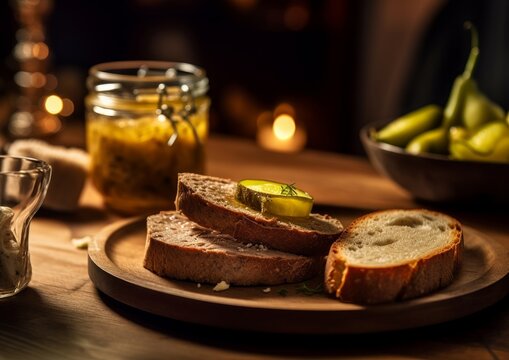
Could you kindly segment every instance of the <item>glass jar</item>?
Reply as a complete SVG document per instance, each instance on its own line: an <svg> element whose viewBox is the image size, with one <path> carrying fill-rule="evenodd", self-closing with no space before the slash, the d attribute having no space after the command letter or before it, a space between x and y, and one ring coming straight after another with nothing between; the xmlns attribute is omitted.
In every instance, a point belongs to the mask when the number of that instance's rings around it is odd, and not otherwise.
<svg viewBox="0 0 509 360"><path fill-rule="evenodd" d="M91 159L91 181L103 196L106 205L115 211L125 214L139 214L171 209L174 205L178 172L204 173L204 147L208 132L208 114L210 101L207 95L208 81L204 70L191 64L181 63L145 61L126 61L100 64L91 68L87 82L89 93L85 100L87 112L86 123L87 148Z"/></svg>

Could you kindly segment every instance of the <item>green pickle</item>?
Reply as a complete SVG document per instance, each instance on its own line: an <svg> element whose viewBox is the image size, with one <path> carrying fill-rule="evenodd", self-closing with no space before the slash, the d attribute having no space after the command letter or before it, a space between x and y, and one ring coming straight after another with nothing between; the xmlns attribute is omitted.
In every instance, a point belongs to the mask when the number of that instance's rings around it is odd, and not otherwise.
<svg viewBox="0 0 509 360"><path fill-rule="evenodd" d="M386 143L401 147L405 147L416 136L437 126L442 116L442 109L436 105L428 105L403 116L393 121L377 132L375 136L377 141Z"/></svg>
<svg viewBox="0 0 509 360"><path fill-rule="evenodd" d="M413 154L430 153L444 154L447 152L448 142L448 129L441 127L436 129L430 130L414 138L407 146L405 150Z"/></svg>
<svg viewBox="0 0 509 360"><path fill-rule="evenodd" d="M500 106L489 99L479 90L476 84L473 81L469 86L465 98L465 102L463 112L463 124L468 129L476 129L485 124L491 122L504 122L505 116L505 112Z"/></svg>
<svg viewBox="0 0 509 360"><path fill-rule="evenodd" d="M503 138L509 136L509 130L508 126L503 123L488 123L471 136L468 142L473 149L479 153L491 153L494 149L499 141Z"/></svg>
<svg viewBox="0 0 509 360"><path fill-rule="evenodd" d="M453 141L450 146L451 157L460 160L482 161L491 162L509 162L509 127L503 123L493 122L483 126L469 138L464 140Z"/></svg>
<svg viewBox="0 0 509 360"><path fill-rule="evenodd" d="M269 214L278 216L295 217L306 217L310 214L313 204L313 199L308 193L297 188L292 184L286 184L267 180L251 179L247 179L239 182L237 186L236 199L246 205L266 215Z"/></svg>
<svg viewBox="0 0 509 360"><path fill-rule="evenodd" d="M456 141L465 140L469 137L470 132L464 127L458 126L454 126L449 129L449 140L452 142Z"/></svg>
<svg viewBox="0 0 509 360"><path fill-rule="evenodd" d="M442 127L449 128L453 126L458 126L463 124L463 120L465 103L468 93L477 88L472 77L474 71L479 57L478 36L476 29L469 23L467 23L466 27L471 30L472 39L470 52L463 73L456 77L447 102L444 112L444 117Z"/></svg>

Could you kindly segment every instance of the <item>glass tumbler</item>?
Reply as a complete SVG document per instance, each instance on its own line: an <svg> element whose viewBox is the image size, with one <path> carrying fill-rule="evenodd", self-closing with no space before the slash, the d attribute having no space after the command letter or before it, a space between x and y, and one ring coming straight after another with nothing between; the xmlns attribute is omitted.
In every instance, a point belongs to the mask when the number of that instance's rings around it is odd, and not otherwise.
<svg viewBox="0 0 509 360"><path fill-rule="evenodd" d="M15 295L27 286L31 278L32 273L29 252L29 228L32 219L44 200L51 176L51 166L40 160L30 158L9 156L0 156L0 298Z"/></svg>

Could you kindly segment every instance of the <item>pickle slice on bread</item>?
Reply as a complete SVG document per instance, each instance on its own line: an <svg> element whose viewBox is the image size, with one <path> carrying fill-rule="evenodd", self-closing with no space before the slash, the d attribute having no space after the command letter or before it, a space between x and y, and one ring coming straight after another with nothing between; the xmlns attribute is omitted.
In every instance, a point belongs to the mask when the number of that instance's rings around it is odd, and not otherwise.
<svg viewBox="0 0 509 360"><path fill-rule="evenodd" d="M285 184L273 181L256 179L248 179L237 182L236 199L250 207L264 214L270 214L278 216L301 217L306 217L310 214L313 204L313 198L307 193L295 187L294 184Z"/></svg>

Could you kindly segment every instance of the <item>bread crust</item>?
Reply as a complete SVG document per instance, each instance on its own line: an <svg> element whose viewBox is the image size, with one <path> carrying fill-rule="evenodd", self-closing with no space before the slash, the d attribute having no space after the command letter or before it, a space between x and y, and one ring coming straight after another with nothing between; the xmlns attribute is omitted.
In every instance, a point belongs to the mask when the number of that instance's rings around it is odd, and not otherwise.
<svg viewBox="0 0 509 360"><path fill-rule="evenodd" d="M151 216L147 220L147 235L145 248L144 267L160 276L203 283L216 284L223 281L233 285L249 286L258 285L273 285L303 281L322 273L324 265L323 258L316 258L293 255L284 256L283 252L279 255L253 256L240 250L209 251L194 244L208 240L207 238L215 235L211 230L203 229L207 236L184 234L180 231L166 232L165 237L153 236L158 232L156 222L171 221L170 217L176 214L187 221L184 216L174 212L167 212ZM183 236L187 237L185 243L180 242L175 239ZM233 243L236 239L230 239Z"/></svg>
<svg viewBox="0 0 509 360"><path fill-rule="evenodd" d="M255 216L241 210L233 209L214 202L198 193L192 186L192 177L200 176L211 181L219 181L217 178L185 173L179 175L177 194L175 203L177 210L181 211L191 220L203 226L232 236L241 242L262 244L274 249L290 253L308 256L326 255L332 243L338 239L343 227L340 221L326 215L310 214L311 220L336 230L328 233L296 226L290 219L267 217L261 215Z"/></svg>
<svg viewBox="0 0 509 360"><path fill-rule="evenodd" d="M348 302L371 304L381 303L408 299L420 296L449 285L452 281L455 273L460 266L461 254L463 247L463 234L460 223L451 217L440 213L422 209L418 209L413 211L447 219L448 223L451 228L453 235L450 242L445 246L417 260L398 264L379 266L360 266L349 264L341 250L341 242L348 238L355 229L368 219L392 210L375 212L356 219L347 227L337 242L332 245L326 264L325 273L325 287L328 292L343 301Z"/></svg>

